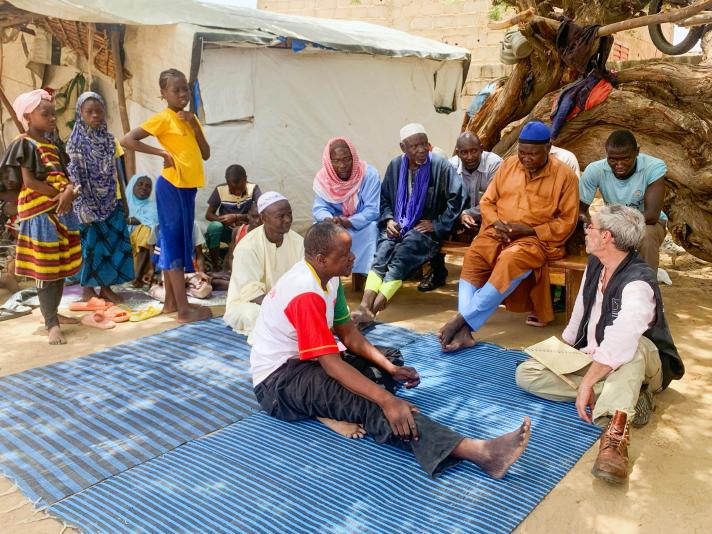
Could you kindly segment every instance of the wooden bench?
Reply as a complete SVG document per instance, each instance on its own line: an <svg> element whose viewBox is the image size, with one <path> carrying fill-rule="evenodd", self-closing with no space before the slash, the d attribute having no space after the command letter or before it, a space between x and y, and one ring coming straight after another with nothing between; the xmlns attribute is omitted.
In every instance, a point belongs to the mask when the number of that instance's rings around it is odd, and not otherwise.
<svg viewBox="0 0 712 534"><path fill-rule="evenodd" d="M565 289L566 303L566 315L567 323L571 315L575 302L583 277L583 273L587 263L587 258L584 256L567 256L563 258L549 263L549 283L552 285L563 286ZM443 241L441 248L441 253L456 256L463 257L470 244L450 241Z"/></svg>

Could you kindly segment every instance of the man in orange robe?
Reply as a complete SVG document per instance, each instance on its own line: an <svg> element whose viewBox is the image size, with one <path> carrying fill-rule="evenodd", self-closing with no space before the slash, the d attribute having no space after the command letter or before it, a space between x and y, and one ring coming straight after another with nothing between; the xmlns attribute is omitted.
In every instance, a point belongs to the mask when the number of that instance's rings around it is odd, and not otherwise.
<svg viewBox="0 0 712 534"><path fill-rule="evenodd" d="M554 319L549 287L547 262L565 257L564 244L575 228L578 216L579 197L577 176L569 167L548 154L551 146L549 128L541 122L533 121L524 125L519 138L518 154L507 159L501 165L480 202L482 221L481 231L471 244L465 256L459 285L458 314L442 327L439 334L443 350L447 352L474 345L471 333L477 331L503 301L509 311L532 312L526 323L542 326Z"/></svg>

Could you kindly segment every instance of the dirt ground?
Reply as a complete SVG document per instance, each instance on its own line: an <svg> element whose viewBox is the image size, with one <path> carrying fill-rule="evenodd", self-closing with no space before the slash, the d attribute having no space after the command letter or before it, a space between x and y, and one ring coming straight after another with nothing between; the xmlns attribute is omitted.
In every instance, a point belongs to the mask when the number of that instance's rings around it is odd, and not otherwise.
<svg viewBox="0 0 712 534"><path fill-rule="evenodd" d="M663 287L666 313L675 341L687 367L686 376L657 397L658 406L650 424L632 433L630 478L627 484L615 488L590 476L598 445L589 450L561 482L519 526L517 533L602 532L660 534L710 532L712 523L712 420L709 415L712 408L712 266L689 255L677 259L676 269L664 255L662 265L670 275L674 285ZM142 323L127 323L109 331L90 330L85 327L66 327L69 345L49 347L40 327L39 311L31 315L0 323L0 336L4 344L0 357L0 376L85 355L113 345L156 333L177 325L170 317L158 317ZM426 296L417 292L414 283L407 284L379 319L424 332L435 331L456 309L456 277L460 268L450 264L451 278L447 286ZM0 477L0 530L3 534L60 533L61 522L34 513L32 505L18 492L5 493L13 487L9 480ZM561 332L564 326L564 315L560 313L554 323L543 329L524 326L524 315L510 314L500 308L477 337L510 348L519 348ZM358 298L348 291L352 306ZM213 308L215 314L223 313L220 308Z"/></svg>

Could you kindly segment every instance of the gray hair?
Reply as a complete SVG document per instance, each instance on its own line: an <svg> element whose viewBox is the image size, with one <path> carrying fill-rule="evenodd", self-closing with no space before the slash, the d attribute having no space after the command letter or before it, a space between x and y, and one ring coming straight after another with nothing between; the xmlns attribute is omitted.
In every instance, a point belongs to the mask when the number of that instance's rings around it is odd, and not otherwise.
<svg viewBox="0 0 712 534"><path fill-rule="evenodd" d="M645 219L642 213L636 209L626 206L618 204L611 204L605 206L596 213L601 229L609 231L612 235L614 239L613 243L618 250L626 252L636 250L644 236L645 230Z"/></svg>

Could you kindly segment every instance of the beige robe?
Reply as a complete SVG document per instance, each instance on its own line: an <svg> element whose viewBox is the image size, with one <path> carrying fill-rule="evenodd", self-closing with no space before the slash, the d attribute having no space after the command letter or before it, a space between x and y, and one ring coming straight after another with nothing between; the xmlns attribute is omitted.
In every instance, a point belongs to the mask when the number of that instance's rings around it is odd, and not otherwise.
<svg viewBox="0 0 712 534"><path fill-rule="evenodd" d="M234 250L231 279L228 290L224 321L238 333L249 335L254 327L261 306L250 301L269 292L283 274L304 257L303 238L291 229L284 237L282 245L278 247L267 239L262 225L247 234L237 245Z"/></svg>

